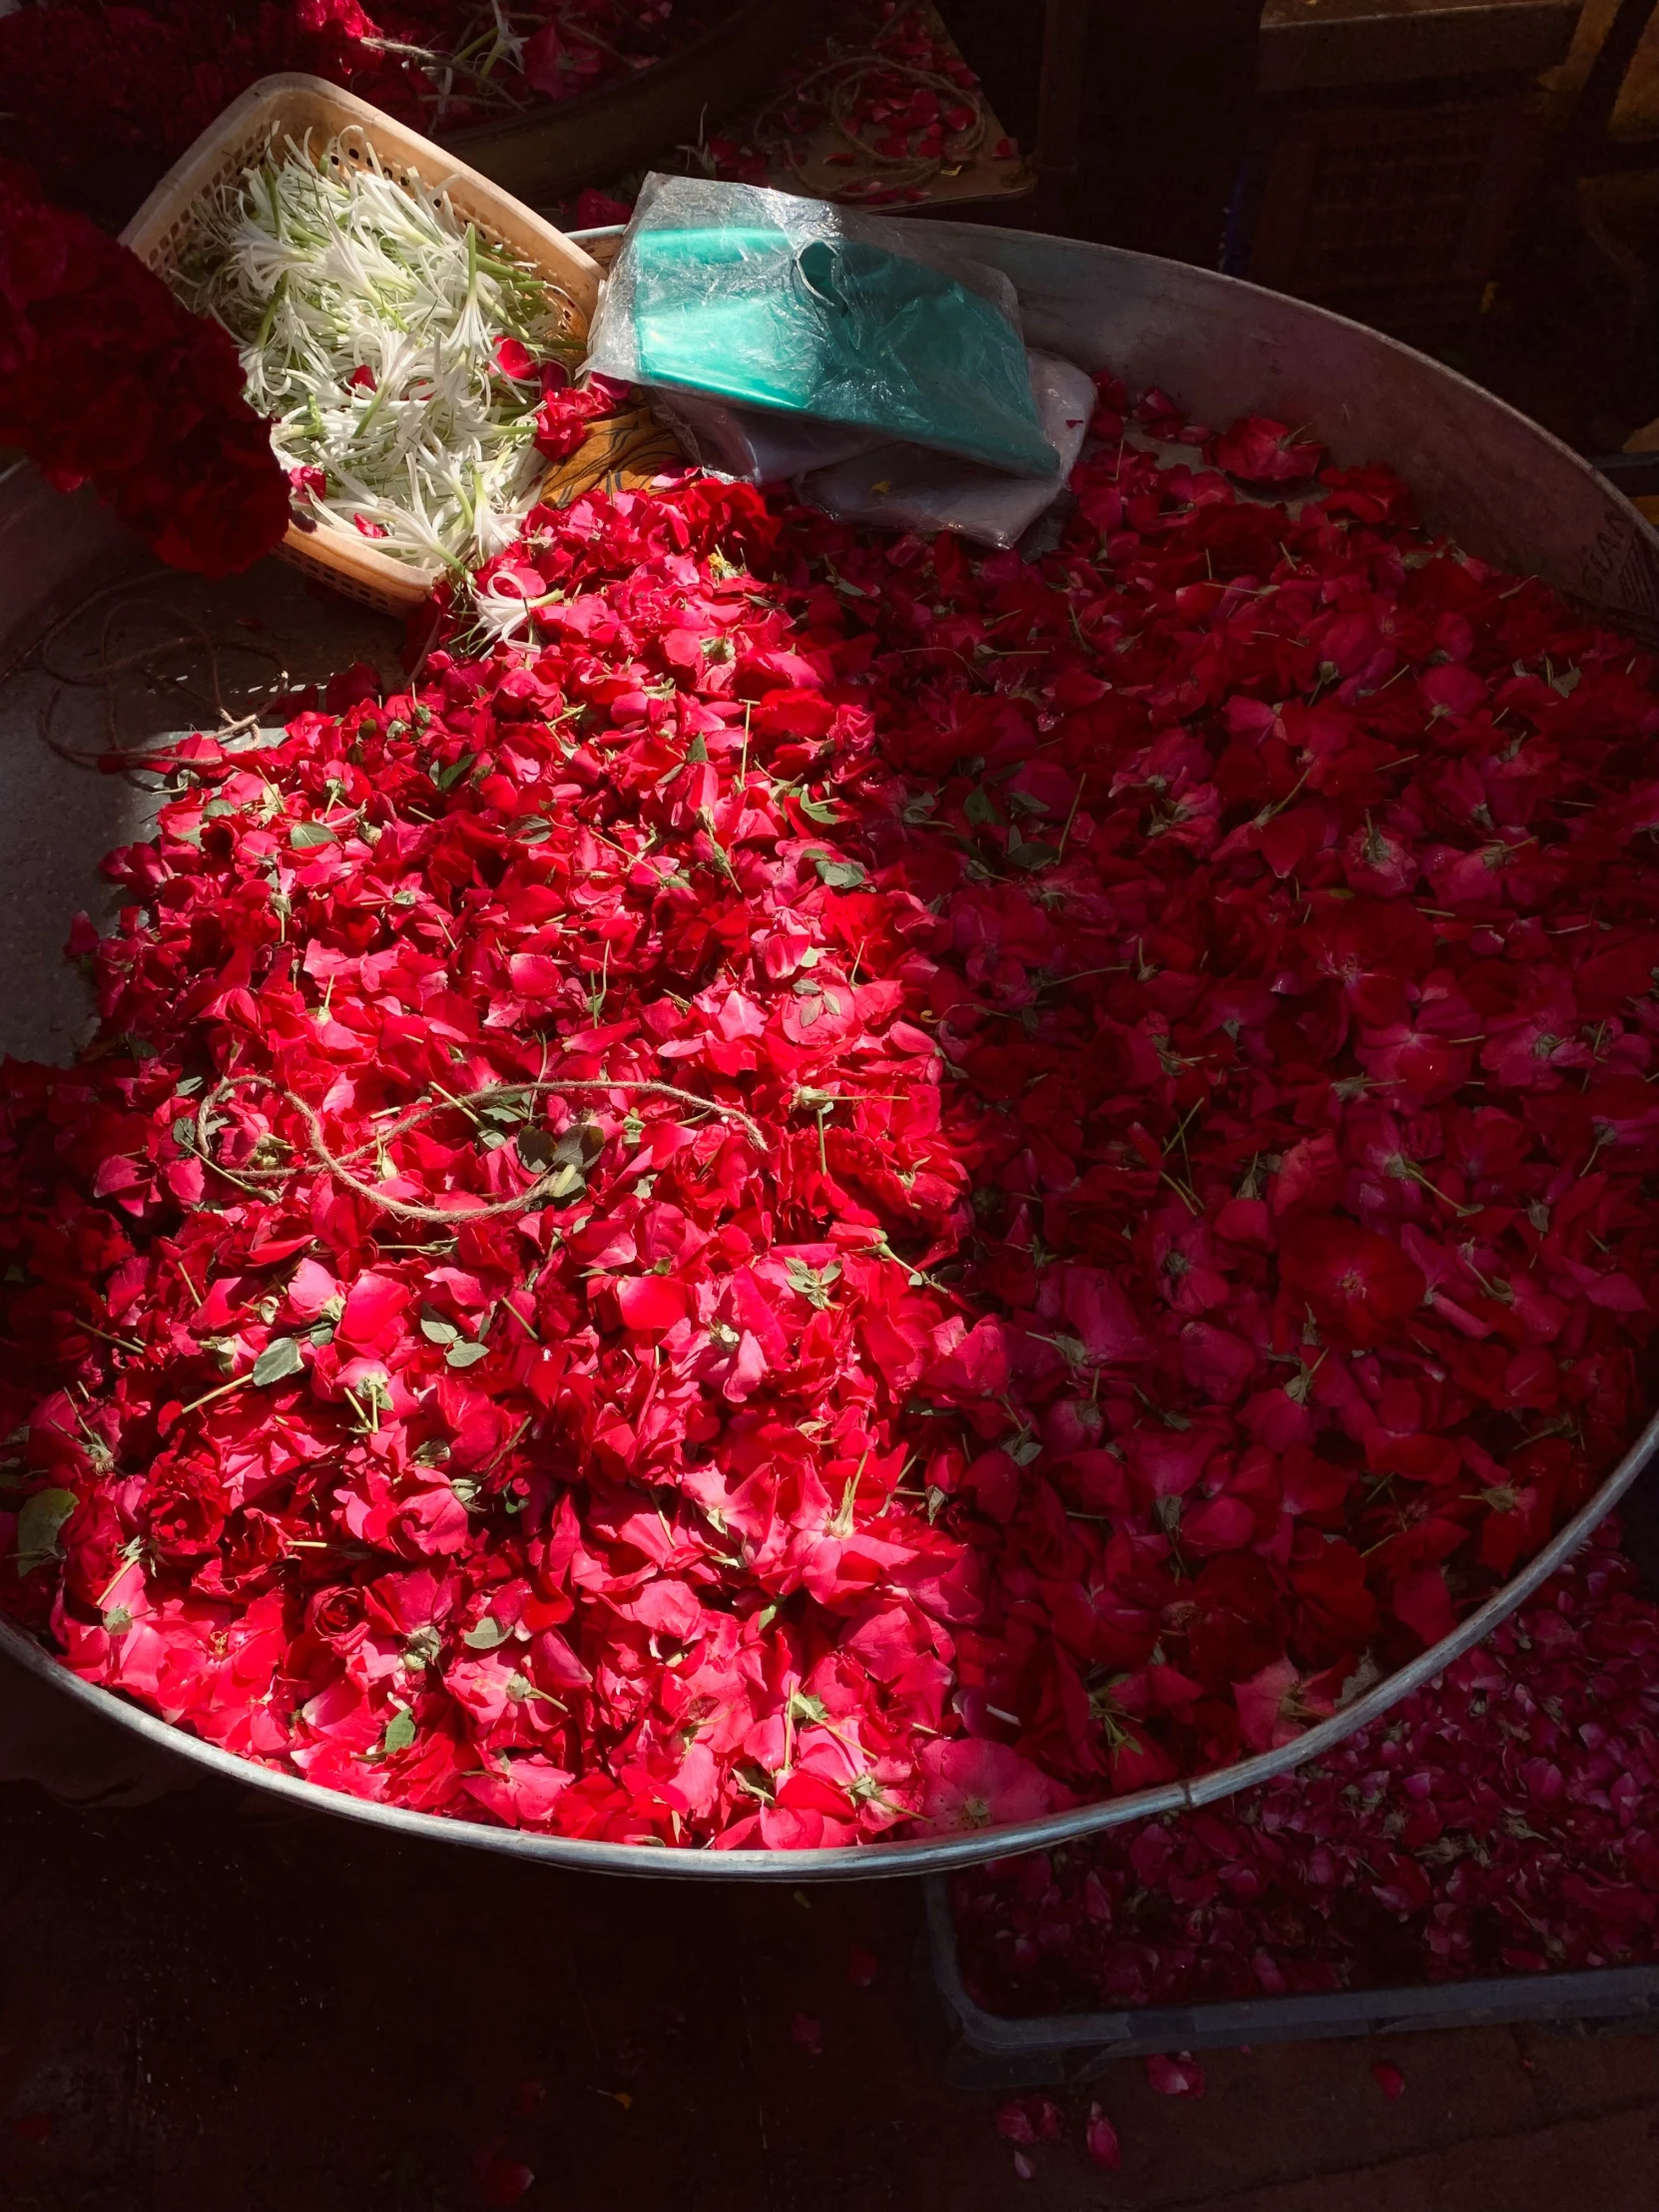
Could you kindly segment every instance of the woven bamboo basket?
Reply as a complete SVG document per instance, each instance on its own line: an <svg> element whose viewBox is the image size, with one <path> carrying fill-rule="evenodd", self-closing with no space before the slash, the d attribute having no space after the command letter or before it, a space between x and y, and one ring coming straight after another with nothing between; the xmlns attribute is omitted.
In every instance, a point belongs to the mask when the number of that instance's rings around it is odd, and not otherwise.
<svg viewBox="0 0 1659 2212"><path fill-rule="evenodd" d="M574 338L584 337L597 299L602 272L585 252L506 193L431 142L360 99L318 78L290 73L262 79L225 111L163 178L122 234L123 243L166 279L201 233L207 196L262 160L270 141L342 141L334 161L363 166L372 156L394 180L416 179L446 193L457 214L495 245L506 248L537 269L560 305L565 329ZM440 571L398 561L338 525L294 515L279 554L337 591L390 614L403 616L427 597Z"/></svg>

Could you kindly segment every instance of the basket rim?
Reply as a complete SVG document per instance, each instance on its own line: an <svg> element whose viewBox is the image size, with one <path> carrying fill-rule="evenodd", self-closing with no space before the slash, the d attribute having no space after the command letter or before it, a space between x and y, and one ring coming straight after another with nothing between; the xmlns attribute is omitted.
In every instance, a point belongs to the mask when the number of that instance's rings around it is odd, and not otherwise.
<svg viewBox="0 0 1659 2212"><path fill-rule="evenodd" d="M249 125L292 95L307 96L338 117L337 130L355 126L402 143L410 155L420 153L449 181L485 200L505 205L529 228L543 233L585 268L580 273L596 282L602 274L578 243L449 150L357 96L327 80L304 72L276 72L258 79L229 104L165 172L119 234L121 242L143 257L146 238L164 213L172 214L196 167L211 153L235 143Z"/></svg>

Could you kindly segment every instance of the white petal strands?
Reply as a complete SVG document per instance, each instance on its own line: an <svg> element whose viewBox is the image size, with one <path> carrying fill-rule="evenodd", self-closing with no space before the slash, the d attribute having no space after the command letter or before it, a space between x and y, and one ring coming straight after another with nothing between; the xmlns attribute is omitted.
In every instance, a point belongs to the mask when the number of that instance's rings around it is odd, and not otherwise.
<svg viewBox="0 0 1659 2212"><path fill-rule="evenodd" d="M339 159L337 140L317 154L289 139L210 204L205 235L182 263L175 284L192 308L220 319L240 345L250 403L273 421L273 446L295 486L295 505L322 526L367 535L381 552L414 565L463 573L512 542L546 467L532 443L541 383L507 377L495 359L498 339L515 338L538 363L556 359L573 368L581 353L565 331L558 301L541 276L458 217L446 196L414 177L397 182L375 163Z"/></svg>

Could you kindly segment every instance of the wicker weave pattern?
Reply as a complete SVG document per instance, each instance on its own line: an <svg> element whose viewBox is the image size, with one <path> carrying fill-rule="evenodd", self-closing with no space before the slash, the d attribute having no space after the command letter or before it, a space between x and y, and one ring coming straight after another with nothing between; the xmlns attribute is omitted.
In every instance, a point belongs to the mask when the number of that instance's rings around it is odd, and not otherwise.
<svg viewBox="0 0 1659 2212"><path fill-rule="evenodd" d="M371 153L398 183L413 178L447 193L457 213L493 244L505 247L539 271L562 305L564 325L573 337L584 336L597 298L601 271L580 248L479 174L369 104L317 78L292 73L262 79L233 104L164 177L123 233L123 243L167 278L204 230L203 209L210 196L263 159L271 139L343 141L335 161L363 166ZM426 598L439 572L397 561L335 525L294 517L279 554L338 592L390 614L403 615Z"/></svg>

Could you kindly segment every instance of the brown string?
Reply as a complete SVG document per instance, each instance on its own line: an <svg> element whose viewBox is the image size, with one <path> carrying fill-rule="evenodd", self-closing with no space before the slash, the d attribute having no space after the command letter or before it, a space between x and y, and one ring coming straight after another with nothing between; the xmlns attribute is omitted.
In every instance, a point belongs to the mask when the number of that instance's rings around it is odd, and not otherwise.
<svg viewBox="0 0 1659 2212"><path fill-rule="evenodd" d="M380 1209L413 1220L449 1225L466 1220L480 1220L530 1210L550 1194L550 1185L563 1172L563 1164L546 1172L527 1191L500 1202L452 1207L434 1207L391 1197L354 1174L348 1163L379 1150L402 1133L441 1112L466 1108L501 1097L550 1093L623 1091L666 1097L701 1112L715 1114L740 1127L763 1155L771 1150L759 1125L740 1109L658 1080L602 1078L584 1079L540 1079L490 1085L471 1092L424 1102L343 1156L333 1152L323 1135L320 1116L303 1098L285 1089L280 1094L303 1120L316 1162L339 1183ZM205 1135L196 1148L206 1164L246 1188L259 1189L249 1178L286 1178L292 1168L228 1169L209 1154ZM264 1075L223 1077L204 1103L201 1120L207 1120L213 1104L229 1089L251 1086L274 1087Z"/></svg>
<svg viewBox="0 0 1659 2212"><path fill-rule="evenodd" d="M134 745L122 737L123 679L142 675L156 694L213 706L221 720L214 737L228 739L258 727L259 711L235 715L221 684L221 653L234 653L269 663L278 671L277 685L287 681L281 655L254 639L214 632L179 608L137 592L107 611L100 636L97 659L81 670L55 662L49 648L100 600L128 587L132 579L123 578L88 595L51 627L34 648L33 660L58 686L37 713L40 739L54 755L75 767L120 772L131 785L135 769L155 773L150 750L177 743L176 733L164 732ZM74 747L56 738L53 726L57 710L67 690L102 690L104 703L105 745L97 750ZM170 624L183 625L187 634L166 636L126 654L112 655L110 648L114 630L138 612L164 616ZM192 683L169 683L162 665L190 653L206 654L211 696ZM153 785L134 785L149 792Z"/></svg>

